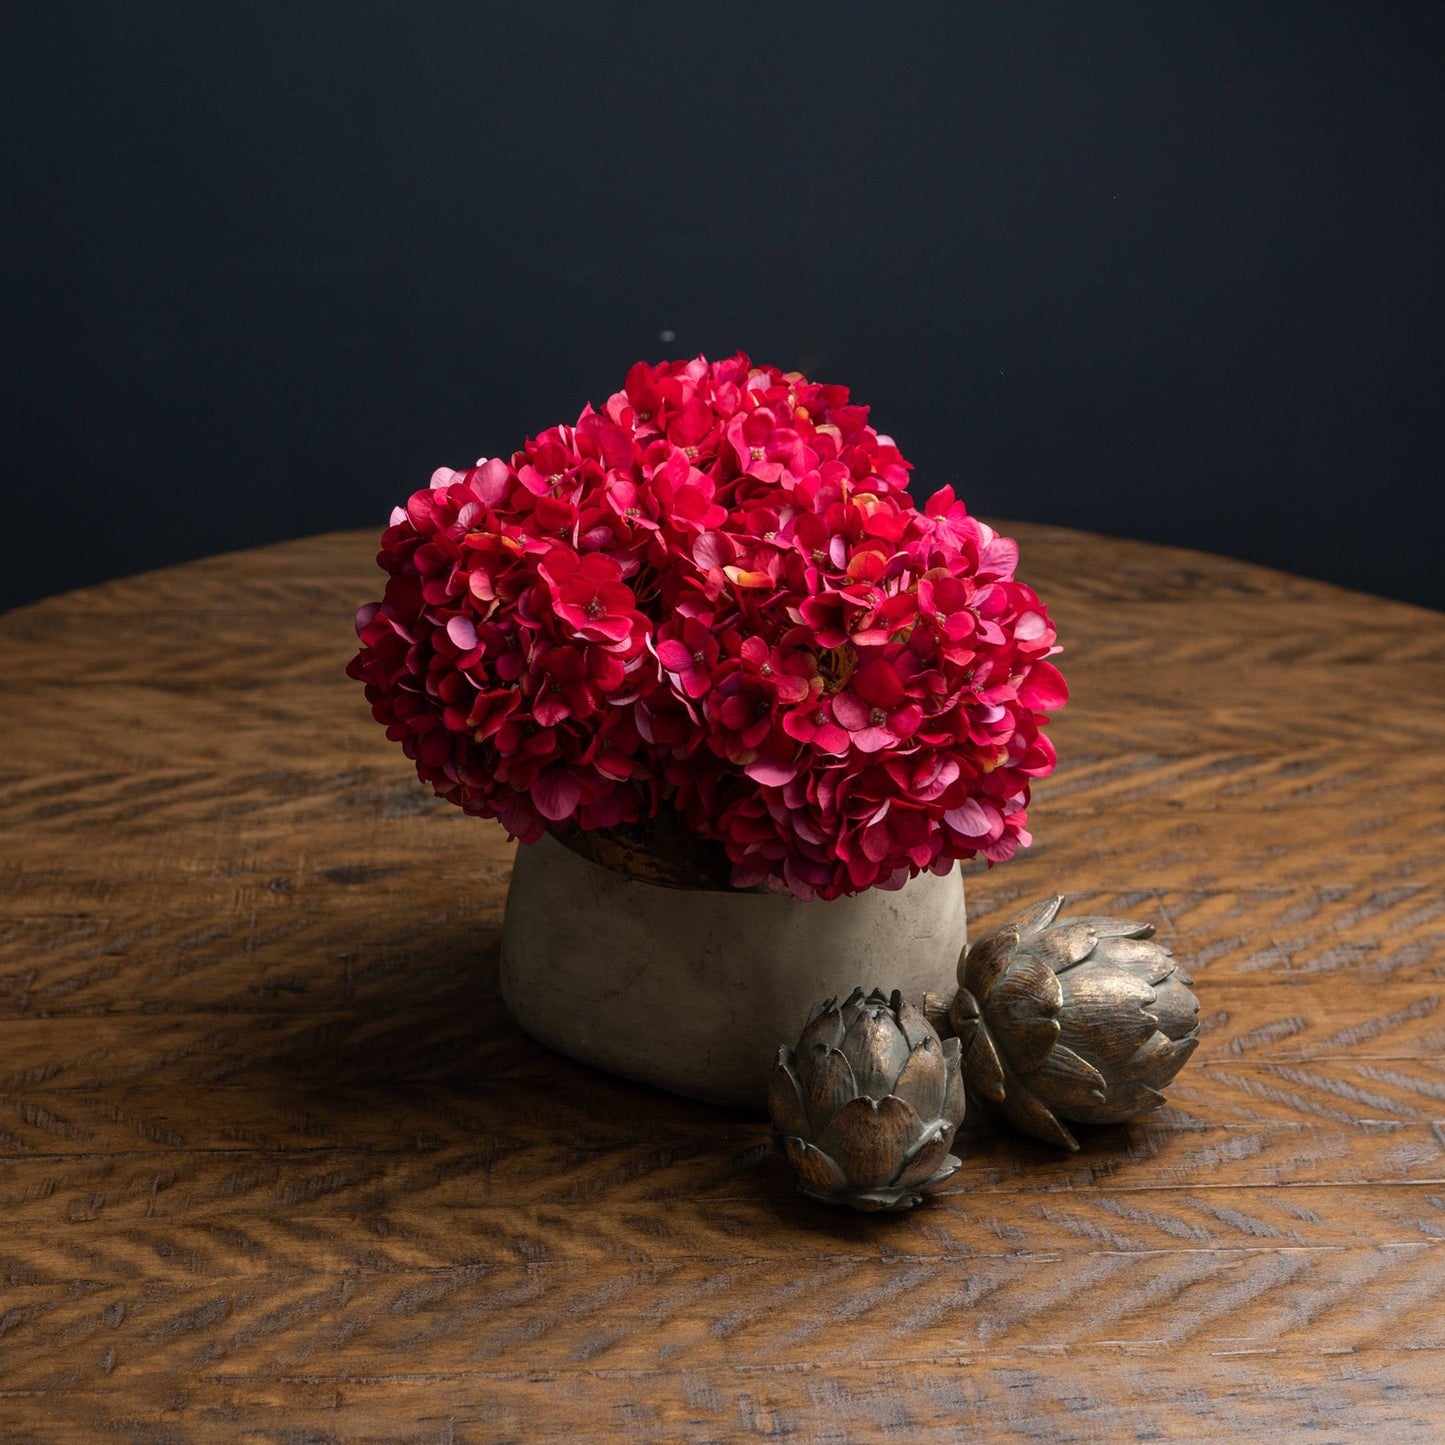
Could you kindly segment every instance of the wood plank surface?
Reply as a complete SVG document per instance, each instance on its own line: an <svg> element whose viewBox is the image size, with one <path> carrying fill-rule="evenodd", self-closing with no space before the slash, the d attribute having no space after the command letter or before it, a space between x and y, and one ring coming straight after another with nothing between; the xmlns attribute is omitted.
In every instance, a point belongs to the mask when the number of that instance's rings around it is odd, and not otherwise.
<svg viewBox="0 0 1445 1445"><path fill-rule="evenodd" d="M1332 1441L1439 1442L1445 1433L1445 617L1219 558L1019 523L1024 575L1051 602L1074 699L1054 725L1061 765L1035 792L1035 847L1006 866L968 870L971 927L1056 890L1091 910L1151 918L1198 979L1203 1042L1162 1111L1134 1125L1092 1130L1068 1157L970 1116L960 1137L965 1167L936 1201L897 1219L840 1215L798 1198L761 1119L672 1098L551 1055L514 1028L497 993L496 952L511 853L502 832L431 799L345 677L354 607L378 591L371 533L338 534L205 561L52 598L0 620L0 1440L21 1442L697 1440Z"/></svg>

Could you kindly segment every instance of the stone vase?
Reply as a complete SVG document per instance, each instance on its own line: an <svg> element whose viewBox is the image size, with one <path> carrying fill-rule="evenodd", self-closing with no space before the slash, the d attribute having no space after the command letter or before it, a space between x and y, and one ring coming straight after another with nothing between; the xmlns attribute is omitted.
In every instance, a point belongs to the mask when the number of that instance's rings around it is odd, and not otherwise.
<svg viewBox="0 0 1445 1445"><path fill-rule="evenodd" d="M765 1110L768 1078L779 1045L795 1043L813 1003L833 995L846 996L854 987L896 989L917 1004L925 992L950 992L966 937L964 887L958 866L948 875L923 874L898 891L873 890L829 902L805 901L783 894L660 885L601 866L549 836L518 849L506 905L501 952L501 988L512 1017L536 1040L570 1058L689 1097L744 1109Z"/></svg>

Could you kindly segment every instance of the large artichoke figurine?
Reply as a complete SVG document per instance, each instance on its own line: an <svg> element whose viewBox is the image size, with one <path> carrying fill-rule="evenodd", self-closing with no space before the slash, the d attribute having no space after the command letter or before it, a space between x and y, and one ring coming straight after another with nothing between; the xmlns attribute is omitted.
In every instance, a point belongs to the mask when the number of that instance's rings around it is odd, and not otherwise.
<svg viewBox="0 0 1445 1445"><path fill-rule="evenodd" d="M798 1174L802 1192L821 1201L865 1211L896 1211L911 1207L961 1167L949 1148L965 1110L957 1039L942 1040L920 1010L899 995L855 990L841 1006L835 998L814 1007L796 1049L780 1048L769 1089L770 1110L780 1144Z"/></svg>
<svg viewBox="0 0 1445 1445"><path fill-rule="evenodd" d="M1022 912L976 942L959 965L960 990L950 1009L949 1019L962 1044L962 1072L969 1090L993 1103L1018 1128L1042 1140L1071 1149L1079 1147L1063 1120L1091 1123L1121 1122L1147 1112L1164 1102L1161 1091L1176 1075L1196 1048L1198 1001L1187 985L1193 982L1164 947L1150 941L1154 926L1110 917L1057 918L1064 898L1055 897Z"/></svg>

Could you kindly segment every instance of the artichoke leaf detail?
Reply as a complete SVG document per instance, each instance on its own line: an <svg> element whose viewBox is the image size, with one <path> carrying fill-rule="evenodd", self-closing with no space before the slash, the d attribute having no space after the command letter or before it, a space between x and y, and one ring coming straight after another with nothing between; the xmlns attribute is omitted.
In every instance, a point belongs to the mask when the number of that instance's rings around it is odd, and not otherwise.
<svg viewBox="0 0 1445 1445"><path fill-rule="evenodd" d="M949 1151L966 1106L958 1038L943 1039L921 1011L895 991L890 996L877 989L865 995L859 987L841 1005L835 997L815 1007L795 1048L780 1047L770 1082L769 1106L778 1145L793 1167L802 1193L823 1202L867 1212L894 1212L912 1207L954 1174L962 1162Z"/></svg>
<svg viewBox="0 0 1445 1445"><path fill-rule="evenodd" d="M961 1070L969 1092L988 1102L1024 1133L1070 1150L1079 1147L1068 1123L1123 1123L1163 1104L1163 1090L1177 1075L1198 1045L1198 1001L1190 987L1193 981L1165 947L1153 941L1154 925L1108 916L1059 917L1064 900L1060 895L1031 906L976 941L959 962L959 990L948 1011L948 1025L961 1042Z"/></svg>

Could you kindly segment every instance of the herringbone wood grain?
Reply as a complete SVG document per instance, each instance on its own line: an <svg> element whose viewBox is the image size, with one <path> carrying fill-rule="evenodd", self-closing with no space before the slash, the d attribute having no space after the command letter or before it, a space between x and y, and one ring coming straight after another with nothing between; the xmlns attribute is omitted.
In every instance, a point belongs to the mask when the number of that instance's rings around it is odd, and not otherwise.
<svg viewBox="0 0 1445 1445"><path fill-rule="evenodd" d="M1091 1131L1068 1158L969 1118L962 1174L932 1205L893 1220L834 1214L797 1197L760 1120L674 1099L554 1057L519 1034L499 1005L495 950L511 852L501 832L430 799L344 677L353 607L378 591L369 534L341 534L198 563L58 597L0 618L5 737L0 783L0 1437L7 1441L297 1441L710 1440L1323 1441L1439 1442L1445 1429L1445 617L1220 559L1020 524L1025 576L1052 602L1075 699L1054 725L1062 763L1036 793L1034 849L1004 867L967 876L975 929L1053 890L1094 911L1152 917L1199 980L1204 1043L1159 1113L1134 1126Z"/></svg>

